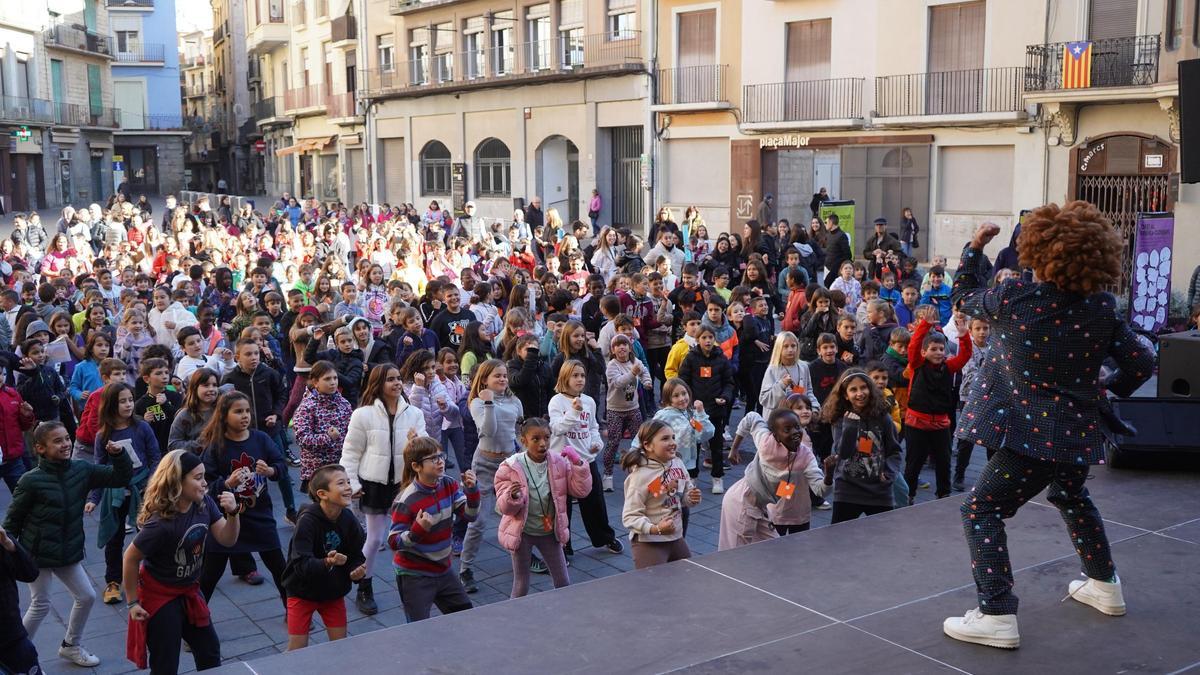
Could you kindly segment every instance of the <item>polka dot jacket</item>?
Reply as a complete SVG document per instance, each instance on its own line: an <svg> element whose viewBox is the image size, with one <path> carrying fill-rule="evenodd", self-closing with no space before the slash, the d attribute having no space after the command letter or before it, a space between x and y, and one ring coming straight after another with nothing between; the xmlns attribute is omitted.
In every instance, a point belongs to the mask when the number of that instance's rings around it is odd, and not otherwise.
<svg viewBox="0 0 1200 675"><path fill-rule="evenodd" d="M970 389L967 400L958 420L958 436L994 449L1006 448L1032 458L1068 464L1096 464L1104 462L1103 438L1098 410L1104 387L1121 396L1129 396L1152 375L1156 357L1116 315L1113 296L1102 292L1086 297L1063 291L1049 283L1010 280L990 289L985 286L992 267L984 254L968 247L963 252L953 289L953 299L968 316L986 318L991 324L990 349ZM1105 383L1100 382L1101 363L1111 355L1120 369Z"/></svg>

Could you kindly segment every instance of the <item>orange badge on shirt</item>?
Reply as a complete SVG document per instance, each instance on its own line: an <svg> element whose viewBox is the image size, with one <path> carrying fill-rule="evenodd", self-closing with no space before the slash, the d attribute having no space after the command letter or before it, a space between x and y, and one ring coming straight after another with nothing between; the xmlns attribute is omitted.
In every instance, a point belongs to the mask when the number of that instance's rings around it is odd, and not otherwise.
<svg viewBox="0 0 1200 675"><path fill-rule="evenodd" d="M802 395L806 393L806 388L801 385L796 385L791 388L793 393Z"/></svg>
<svg viewBox="0 0 1200 675"><path fill-rule="evenodd" d="M701 366L699 370L700 377L704 378L708 378L712 377L712 368L709 366Z"/></svg>
<svg viewBox="0 0 1200 675"><path fill-rule="evenodd" d="M857 448L858 452L869 455L872 451L873 447L873 441L868 437L859 437Z"/></svg>
<svg viewBox="0 0 1200 675"><path fill-rule="evenodd" d="M648 488L650 494L654 497L661 497L664 493L665 489L661 475L649 483Z"/></svg>
<svg viewBox="0 0 1200 675"><path fill-rule="evenodd" d="M692 428L698 432L702 431L703 426L701 422L697 420L693 419L690 422Z"/></svg>
<svg viewBox="0 0 1200 675"><path fill-rule="evenodd" d="M796 484L785 481L781 481L777 487L776 496L786 499L791 499L795 491Z"/></svg>

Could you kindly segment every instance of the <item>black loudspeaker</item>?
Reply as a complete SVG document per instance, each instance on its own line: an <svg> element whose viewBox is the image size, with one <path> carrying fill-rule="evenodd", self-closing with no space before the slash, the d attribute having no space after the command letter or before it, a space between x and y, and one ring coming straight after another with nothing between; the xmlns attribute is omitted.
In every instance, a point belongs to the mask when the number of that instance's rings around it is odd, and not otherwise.
<svg viewBox="0 0 1200 675"><path fill-rule="evenodd" d="M1181 181L1185 183L1200 183L1200 59L1179 61L1178 68L1180 120L1179 124L1181 152Z"/></svg>
<svg viewBox="0 0 1200 675"><path fill-rule="evenodd" d="M1136 433L1131 436L1117 435L1108 446L1108 460L1113 466L1120 467L1134 464L1138 459L1181 457L1200 458L1200 399L1160 398L1129 398L1113 400L1114 412L1124 421L1136 429Z"/></svg>
<svg viewBox="0 0 1200 675"><path fill-rule="evenodd" d="M1159 336L1159 369L1157 385L1157 395L1161 398L1200 398L1200 331L1193 330Z"/></svg>

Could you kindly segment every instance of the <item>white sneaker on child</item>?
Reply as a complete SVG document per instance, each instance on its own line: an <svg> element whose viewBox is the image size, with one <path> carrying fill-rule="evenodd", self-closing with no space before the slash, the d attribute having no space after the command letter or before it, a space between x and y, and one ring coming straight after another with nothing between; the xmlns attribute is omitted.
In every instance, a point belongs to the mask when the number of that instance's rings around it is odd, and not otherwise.
<svg viewBox="0 0 1200 675"><path fill-rule="evenodd" d="M984 615L979 608L974 608L961 617L950 617L945 619L943 627L945 635L961 641L1006 649L1014 649L1019 647L1019 635L1016 615Z"/></svg>
<svg viewBox="0 0 1200 675"><path fill-rule="evenodd" d="M1074 580L1069 583L1069 597L1090 606L1107 615L1114 616L1123 616L1126 612L1126 607L1119 578L1114 576L1115 582L1105 582L1090 578L1083 580Z"/></svg>
<svg viewBox="0 0 1200 675"><path fill-rule="evenodd" d="M65 642L62 642L58 651L58 655L62 658L82 667L94 667L99 665L101 661L98 657L90 653L80 645L71 645Z"/></svg>
<svg viewBox="0 0 1200 675"><path fill-rule="evenodd" d="M602 487L604 492L613 492L613 479L612 475L603 475L602 478Z"/></svg>
<svg viewBox="0 0 1200 675"><path fill-rule="evenodd" d="M719 495L724 493L723 478L717 477L712 478L712 487L711 492L715 495Z"/></svg>

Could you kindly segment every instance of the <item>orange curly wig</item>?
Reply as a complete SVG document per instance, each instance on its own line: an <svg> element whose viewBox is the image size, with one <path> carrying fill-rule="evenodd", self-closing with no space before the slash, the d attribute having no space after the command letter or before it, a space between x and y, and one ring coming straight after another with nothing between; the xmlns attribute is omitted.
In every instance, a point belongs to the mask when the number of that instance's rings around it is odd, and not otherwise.
<svg viewBox="0 0 1200 675"><path fill-rule="evenodd" d="M1066 291L1083 295L1090 295L1115 282L1119 277L1124 243L1111 224L1094 205L1085 201L1071 201L1061 207L1052 203L1034 210L1024 223L1017 243L1020 266L1033 269L1038 280L1051 283Z"/></svg>

